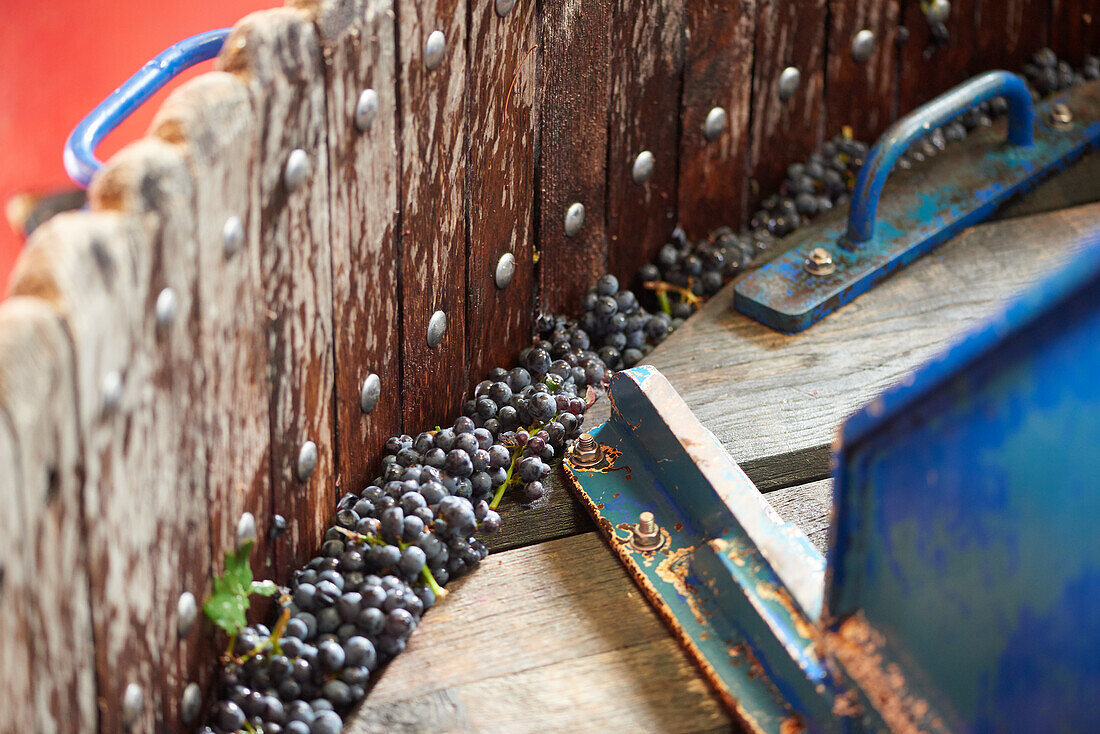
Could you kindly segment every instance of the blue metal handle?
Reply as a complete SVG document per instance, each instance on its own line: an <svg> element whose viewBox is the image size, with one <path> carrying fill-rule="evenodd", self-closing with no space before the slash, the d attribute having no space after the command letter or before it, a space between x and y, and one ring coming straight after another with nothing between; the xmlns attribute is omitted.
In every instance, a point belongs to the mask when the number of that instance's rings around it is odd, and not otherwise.
<svg viewBox="0 0 1100 734"><path fill-rule="evenodd" d="M872 239L878 202L888 175L898 158L915 142L927 135L933 128L945 125L956 117L984 101L999 96L1005 97L1008 103L1008 142L1014 145L1029 147L1033 142L1034 112L1030 93L1022 78L1006 71L989 71L961 84L894 123L878 140L860 170L853 194L847 234L848 240L853 243L862 243Z"/></svg>
<svg viewBox="0 0 1100 734"><path fill-rule="evenodd" d="M86 116L73 130L66 142L63 156L65 169L72 180L81 187L86 187L103 164L95 157L95 149L101 141L136 109L172 79L184 70L196 64L216 57L232 28L223 28L195 35L173 45L148 62Z"/></svg>

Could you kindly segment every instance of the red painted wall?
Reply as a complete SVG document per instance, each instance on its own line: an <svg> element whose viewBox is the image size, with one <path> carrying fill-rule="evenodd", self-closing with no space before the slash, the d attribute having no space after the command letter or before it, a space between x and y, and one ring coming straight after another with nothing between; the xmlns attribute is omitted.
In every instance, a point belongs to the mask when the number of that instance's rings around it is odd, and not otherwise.
<svg viewBox="0 0 1100 734"><path fill-rule="evenodd" d="M156 2L145 0L48 0L44 2L0 0L0 17L4 26L0 33L0 214L6 211L13 197L21 193L41 194L74 187L62 169L63 143L78 120L150 58L180 39L210 29L233 25L239 18L255 10L282 4L280 0L199 0ZM101 160L145 132L154 112L171 88L170 84L100 145ZM5 285L23 242L4 216L0 220L0 286ZM181 79L212 67L211 61L192 70Z"/></svg>

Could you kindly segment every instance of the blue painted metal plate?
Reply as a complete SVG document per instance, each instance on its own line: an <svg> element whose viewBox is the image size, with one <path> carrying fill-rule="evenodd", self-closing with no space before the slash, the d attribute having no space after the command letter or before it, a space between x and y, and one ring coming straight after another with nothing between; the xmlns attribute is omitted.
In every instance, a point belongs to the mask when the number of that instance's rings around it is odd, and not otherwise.
<svg viewBox="0 0 1100 734"><path fill-rule="evenodd" d="M795 246L758 271L748 274L735 287L734 308L780 332L791 333L803 330L966 227L983 220L1008 199L1037 185L1047 175L1069 164L1100 139L1100 81L1082 85L1035 108L1034 142L1029 148L1005 143L1004 124L970 134L964 145L955 145L950 153L886 184L870 240L854 245L849 234L852 224L835 218L807 228L790 240ZM835 271L826 275L812 275L804 266L812 250L818 247L828 249L835 263ZM1050 107L1055 104L1066 104L1074 118L1068 125L1056 128L1050 120Z"/></svg>

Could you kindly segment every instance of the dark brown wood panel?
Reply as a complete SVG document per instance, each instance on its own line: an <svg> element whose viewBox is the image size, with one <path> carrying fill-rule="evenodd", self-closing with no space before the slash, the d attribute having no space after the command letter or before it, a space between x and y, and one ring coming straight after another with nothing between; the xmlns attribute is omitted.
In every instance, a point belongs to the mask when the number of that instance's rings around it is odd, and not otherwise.
<svg viewBox="0 0 1100 734"><path fill-rule="evenodd" d="M157 113L150 134L178 147L195 181L205 182L194 189L191 207L197 251L196 317L200 336L193 357L203 377L194 395L200 410L206 492L209 502L209 561L204 573L199 565L202 553L183 566L187 590L200 602L209 592L211 574L221 574L224 554L235 549L237 524L243 512L251 512L259 528L268 527L272 513L270 461L270 390L259 244L259 203L252 173L258 156L259 133L246 84L230 74L215 72L191 80L175 91ZM180 678L197 681L205 691L212 674L213 638L199 623L179 639ZM260 532L252 558L254 574L260 579L273 574L266 535Z"/></svg>
<svg viewBox="0 0 1100 734"><path fill-rule="evenodd" d="M470 386L482 380L493 366L512 367L519 349L531 337L535 281L534 248L534 168L539 126L536 83L539 59L538 36L539 23L536 2L519 2L502 18L496 11L494 2L471 3L467 79L467 183L468 265L466 314ZM515 261L515 273L503 291L496 286L495 274L500 258L510 253Z"/></svg>
<svg viewBox="0 0 1100 734"><path fill-rule="evenodd" d="M397 200L398 184L396 136L397 106L395 26L391 0L333 1L322 4L318 23L325 51L333 285L333 333L335 338L336 426L336 484L340 492L361 490L375 475L386 437L401 433L400 321L399 317ZM380 387L376 405L366 414L360 405L364 381L376 374ZM370 120L362 116L357 127L356 110L362 94L373 95L376 111Z"/></svg>
<svg viewBox="0 0 1100 734"><path fill-rule="evenodd" d="M824 135L828 138L840 133L845 126L850 126L856 139L873 142L896 116L897 57L896 42L900 13L900 0L831 0L826 87L827 117ZM853 43L863 30L874 34L870 55L860 61L853 53Z"/></svg>
<svg viewBox="0 0 1100 734"><path fill-rule="evenodd" d="M465 160L466 0L431 0L397 5L398 47L401 230L401 291L403 416L405 430L414 434L454 417L460 406L467 383L465 304L466 285ZM430 317L438 310L446 314L446 331L441 343L430 348L426 338ZM439 31L446 45L439 65L429 69L426 45L432 33Z"/></svg>
<svg viewBox="0 0 1100 734"><path fill-rule="evenodd" d="M271 381L271 468L274 511L284 516L290 525L284 541L275 546L275 578L283 580L287 571L307 561L319 547L335 505L333 454L333 336L331 254L328 189L328 155L325 120L324 77L319 40L308 12L286 8L255 13L242 21L227 40L219 62L223 69L238 74L249 86L260 134L259 160L252 174L258 177L261 265ZM304 151L308 169L299 186L288 185L286 171L293 150ZM316 469L307 476L298 474L300 452L308 440L314 442L317 452Z"/></svg>
<svg viewBox="0 0 1100 734"><path fill-rule="evenodd" d="M607 114L609 82L612 0L594 0L582 4L573 0L545 0L541 5L541 49L539 79L540 121L541 131L539 169L535 177L538 197L539 307L548 312L577 312L582 294L606 270L607 258L605 169L607 162ZM564 227L567 211L576 202L585 207L584 225L573 237L566 236Z"/></svg>
<svg viewBox="0 0 1100 734"><path fill-rule="evenodd" d="M817 148L821 140L824 121L825 52L827 29L827 0L759 0L757 7L749 159L753 184L749 196L749 211L754 210L759 200L778 190L789 164L804 159ZM801 81L794 93L785 101L780 98L779 87L780 76L786 67L796 67L801 74Z"/></svg>
<svg viewBox="0 0 1100 734"><path fill-rule="evenodd" d="M680 221L691 240L701 238L717 226L728 225L738 229L746 219L746 164L749 140L756 0L703 0L686 2L684 11L685 39L679 150L678 211ZM704 133L707 116L717 107L726 113L726 124L712 141Z"/></svg>
<svg viewBox="0 0 1100 734"><path fill-rule="evenodd" d="M1051 46L1060 57L1075 65L1081 65L1086 55L1100 55L1100 0L1051 0L1051 22L1050 26Z"/></svg>
<svg viewBox="0 0 1100 734"><path fill-rule="evenodd" d="M975 25L977 33L977 46L970 51L974 54L970 72L975 74L992 69L1004 69L1019 73L1032 54L1049 44L1050 0L975 0Z"/></svg>
<svg viewBox="0 0 1100 734"><path fill-rule="evenodd" d="M975 7L976 0L952 0L949 17L945 22L949 32L949 42L937 49L932 46L929 26L921 10L919 0L906 0L903 21L909 32L908 41L900 48L898 92L898 113L903 115L966 79L971 73L971 60L978 42Z"/></svg>
<svg viewBox="0 0 1100 734"><path fill-rule="evenodd" d="M683 38L684 0L653 0L643 3L632 0L616 0L611 31L610 90L608 113L607 223L608 249L608 270L625 283L630 283L641 265L652 261L676 224L680 97L683 74L684 46ZM650 154L654 162L649 177L638 183L633 176L635 162L644 151Z"/></svg>

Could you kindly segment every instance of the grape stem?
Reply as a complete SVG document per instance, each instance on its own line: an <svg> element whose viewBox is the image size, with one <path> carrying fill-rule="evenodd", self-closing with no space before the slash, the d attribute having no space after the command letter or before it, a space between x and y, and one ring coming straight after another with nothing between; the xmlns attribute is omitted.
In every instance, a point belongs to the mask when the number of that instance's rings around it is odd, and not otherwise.
<svg viewBox="0 0 1100 734"><path fill-rule="evenodd" d="M425 583L433 592L437 599L442 599L449 593L436 581L427 564L425 564L422 569L420 574ZM386 542L379 537L371 535L364 534L344 528L336 526L336 530L351 539L373 545L386 545ZM403 541L399 540L396 545L403 550L411 545Z"/></svg>
<svg viewBox="0 0 1100 734"><path fill-rule="evenodd" d="M663 310L670 315L670 307L665 310L665 306L668 302L667 293L673 292L678 294L681 301L692 305L698 307L703 303L703 299L693 293L690 289L681 287L664 281L648 281L642 284L647 289L655 291L657 297L661 303Z"/></svg>
<svg viewBox="0 0 1100 734"><path fill-rule="evenodd" d="M522 447L517 446L512 449L512 455L510 465L506 476L506 480L499 486L492 500L489 505L489 509L496 510L503 497L506 490L513 482L514 478L513 474L518 461L522 455ZM526 429L529 434L533 435L538 432L545 429L550 423L555 421L562 415L564 411L557 411L551 419L541 424L536 422Z"/></svg>

